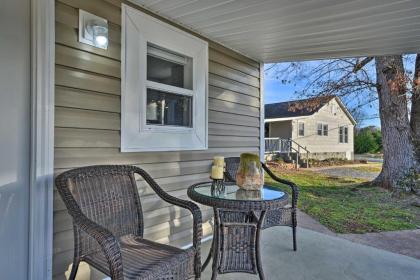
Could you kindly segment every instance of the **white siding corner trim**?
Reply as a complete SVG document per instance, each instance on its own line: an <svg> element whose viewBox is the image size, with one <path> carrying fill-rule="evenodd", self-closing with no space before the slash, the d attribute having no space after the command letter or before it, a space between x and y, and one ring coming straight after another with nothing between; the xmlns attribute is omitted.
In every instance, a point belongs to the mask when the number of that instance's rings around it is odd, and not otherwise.
<svg viewBox="0 0 420 280"><path fill-rule="evenodd" d="M207 108L208 82L208 43L194 36L131 7L123 4L122 13L122 86L121 113L121 152L193 150L202 150L208 148L208 112ZM147 79L147 43L150 43L189 57L193 59L193 85L191 93L192 99L192 128L164 126L156 128L146 125L146 113L147 85L152 84ZM165 85L164 92L174 87Z"/></svg>
<svg viewBox="0 0 420 280"><path fill-rule="evenodd" d="M54 0L31 0L31 21L32 27L31 54L32 66L31 73L32 93L31 108L32 112L31 133L30 191L30 198L29 254L28 279L33 280L44 279L48 280L52 278L52 254L53 232L53 175L54 165L53 161L54 141L54 87L55 19L55 5Z"/></svg>
<svg viewBox="0 0 420 280"><path fill-rule="evenodd" d="M265 139L264 141L265 135L265 112L264 91L264 74L265 76L264 67L264 63L260 63L260 140L260 159L261 161L265 161Z"/></svg>

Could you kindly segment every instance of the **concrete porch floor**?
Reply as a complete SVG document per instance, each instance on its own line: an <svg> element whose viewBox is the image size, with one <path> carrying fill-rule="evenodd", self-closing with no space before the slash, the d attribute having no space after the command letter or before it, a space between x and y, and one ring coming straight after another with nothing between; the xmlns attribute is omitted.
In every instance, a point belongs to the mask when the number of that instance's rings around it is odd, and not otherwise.
<svg viewBox="0 0 420 280"><path fill-rule="evenodd" d="M291 229L284 227L274 227L263 231L262 238L262 260L266 279L323 280L351 279L382 280L416 280L420 279L420 261L413 258L397 254L356 243L340 238L316 232L308 229L298 228L298 252L292 251ZM258 279L256 275L234 273L230 274L219 275L218 279L242 280L247 279ZM202 279L211 279L211 263L203 273ZM211 243L207 242L203 244L203 259L207 256Z"/></svg>

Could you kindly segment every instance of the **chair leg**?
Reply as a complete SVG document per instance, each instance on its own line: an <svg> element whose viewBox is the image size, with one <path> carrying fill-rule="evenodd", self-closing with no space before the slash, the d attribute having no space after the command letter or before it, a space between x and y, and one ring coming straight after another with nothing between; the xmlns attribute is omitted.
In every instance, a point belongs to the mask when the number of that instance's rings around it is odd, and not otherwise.
<svg viewBox="0 0 420 280"><path fill-rule="evenodd" d="M78 269L80 261L80 259L76 259L76 257L73 261L73 262L70 275L69 278L69 280L74 280L76 276Z"/></svg>
<svg viewBox="0 0 420 280"><path fill-rule="evenodd" d="M197 256L196 254L194 266L195 272L195 280L200 280L201 276L202 267L201 266L201 256L198 254Z"/></svg>
<svg viewBox="0 0 420 280"><path fill-rule="evenodd" d="M296 216L296 212L293 212L292 215L292 223L293 239L293 250L296 251L297 251L297 247L296 232L297 223Z"/></svg>

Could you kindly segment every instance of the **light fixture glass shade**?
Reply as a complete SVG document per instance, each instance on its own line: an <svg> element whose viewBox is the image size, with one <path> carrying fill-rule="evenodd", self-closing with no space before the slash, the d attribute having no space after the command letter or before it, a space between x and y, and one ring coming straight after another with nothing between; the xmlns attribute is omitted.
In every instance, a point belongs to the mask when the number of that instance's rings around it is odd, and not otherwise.
<svg viewBox="0 0 420 280"><path fill-rule="evenodd" d="M108 45L108 30L106 27L98 25L93 25L91 29L92 29L93 33L93 41L96 47L107 49Z"/></svg>
<svg viewBox="0 0 420 280"><path fill-rule="evenodd" d="M109 43L108 28L108 24L107 20L82 10L79 10L79 42L87 44L103 49L107 49Z"/></svg>

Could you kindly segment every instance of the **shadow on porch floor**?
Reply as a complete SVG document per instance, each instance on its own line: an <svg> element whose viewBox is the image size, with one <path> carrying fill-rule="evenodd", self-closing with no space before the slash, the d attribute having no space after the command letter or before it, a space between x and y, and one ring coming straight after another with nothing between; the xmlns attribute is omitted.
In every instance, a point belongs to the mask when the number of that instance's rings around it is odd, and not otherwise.
<svg viewBox="0 0 420 280"><path fill-rule="evenodd" d="M262 237L262 260L266 279L322 280L353 279L380 280L397 279L412 280L419 279L420 273L420 261L410 257L396 254L335 237L323 234L298 227L298 252L292 252L291 231L288 227L276 227L264 230ZM218 279L230 279L234 280L259 279L255 275L233 273L218 276ZM202 280L211 279L211 264L203 274ZM207 241L203 246L203 258L207 256L211 244Z"/></svg>

